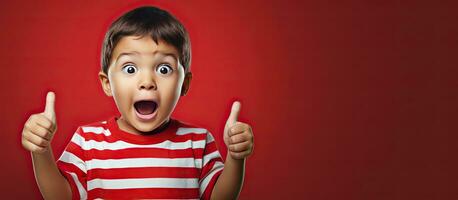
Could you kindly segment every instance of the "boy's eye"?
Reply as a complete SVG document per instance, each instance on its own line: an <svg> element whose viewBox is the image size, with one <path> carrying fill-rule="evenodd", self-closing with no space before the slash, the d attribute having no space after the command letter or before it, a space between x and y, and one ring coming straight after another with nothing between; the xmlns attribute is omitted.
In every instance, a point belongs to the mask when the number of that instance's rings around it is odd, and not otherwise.
<svg viewBox="0 0 458 200"><path fill-rule="evenodd" d="M173 70L169 65L165 64L161 64L157 67L156 72L157 72L161 74L161 75L165 75L170 74Z"/></svg>
<svg viewBox="0 0 458 200"><path fill-rule="evenodd" d="M126 73L131 74L135 73L137 70L138 69L134 66L129 64L129 65L124 66L122 69L122 71Z"/></svg>

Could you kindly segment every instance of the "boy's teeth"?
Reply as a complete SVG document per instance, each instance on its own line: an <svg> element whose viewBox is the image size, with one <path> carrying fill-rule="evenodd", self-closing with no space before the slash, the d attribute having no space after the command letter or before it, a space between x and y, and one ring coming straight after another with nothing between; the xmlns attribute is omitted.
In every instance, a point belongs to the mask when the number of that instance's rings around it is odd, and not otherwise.
<svg viewBox="0 0 458 200"><path fill-rule="evenodd" d="M140 102L136 102L134 105L135 108L139 114L146 115L150 114L154 112L157 106L157 104L153 101L138 101Z"/></svg>

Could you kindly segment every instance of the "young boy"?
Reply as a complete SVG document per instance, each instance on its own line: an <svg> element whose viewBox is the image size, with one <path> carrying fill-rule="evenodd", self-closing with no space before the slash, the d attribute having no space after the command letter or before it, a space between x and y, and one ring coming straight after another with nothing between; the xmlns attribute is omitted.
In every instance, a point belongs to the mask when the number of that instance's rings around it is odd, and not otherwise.
<svg viewBox="0 0 458 200"><path fill-rule="evenodd" d="M22 144L25 149L31 151L35 175L40 191L45 199L146 199L237 199L243 183L245 160L253 151L253 134L250 125L236 121L241 107L239 101L234 103L225 127L223 139L229 151L224 164L211 133L205 129L186 124L170 117L180 96L184 96L188 91L192 75L190 71L190 43L188 34L182 24L167 12L155 7L140 7L123 15L110 26L103 43L102 56L102 69L99 76L105 94L113 97L120 114L109 119L79 127L57 162L54 159L50 143L57 129L54 107L55 95L52 91L47 94L45 112L31 115L25 124L22 134Z"/></svg>

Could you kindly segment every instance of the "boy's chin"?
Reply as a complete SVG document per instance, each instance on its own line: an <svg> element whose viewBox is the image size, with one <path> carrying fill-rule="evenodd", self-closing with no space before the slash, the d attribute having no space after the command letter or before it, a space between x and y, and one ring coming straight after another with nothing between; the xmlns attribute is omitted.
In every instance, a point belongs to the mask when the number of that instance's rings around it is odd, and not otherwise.
<svg viewBox="0 0 458 200"><path fill-rule="evenodd" d="M133 126L138 132L143 133L147 133L152 131L156 129L159 125L158 125L153 122L137 122L139 121L135 122L134 121L135 125Z"/></svg>
<svg viewBox="0 0 458 200"><path fill-rule="evenodd" d="M139 121L139 120L134 118L133 121L133 123L131 123L131 126L136 129L136 131L140 133L141 134L147 134L152 132L159 128L162 125L157 121L161 121L157 119L149 122Z"/></svg>

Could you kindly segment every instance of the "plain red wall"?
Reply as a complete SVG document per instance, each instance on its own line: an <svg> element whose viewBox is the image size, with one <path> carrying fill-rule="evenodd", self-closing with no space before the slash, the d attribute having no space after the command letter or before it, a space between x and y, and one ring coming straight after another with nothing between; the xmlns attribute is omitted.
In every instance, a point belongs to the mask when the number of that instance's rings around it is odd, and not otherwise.
<svg viewBox="0 0 458 200"><path fill-rule="evenodd" d="M190 32L192 44L192 69L194 76L189 95L181 99L173 115L179 119L207 127L216 137L221 151L227 152L222 140L222 130L233 99L242 101L241 120L250 123L254 129L256 149L248 160L245 184L240 199L458 199L457 122L458 117L457 46L458 28L456 3L407 1L268 1L264 0L246 1L154 1L126 2L121 0L48 2L11 0L0 2L1 121L2 125L0 191L2 199L41 199L32 170L30 154L21 147L20 134L24 123L31 114L43 111L46 92L51 89L56 92L56 106L58 130L52 144L57 158L78 126L107 118L117 112L114 102L103 94L97 76L102 38L109 24L122 13L139 5L153 4L170 11L182 21Z"/></svg>

